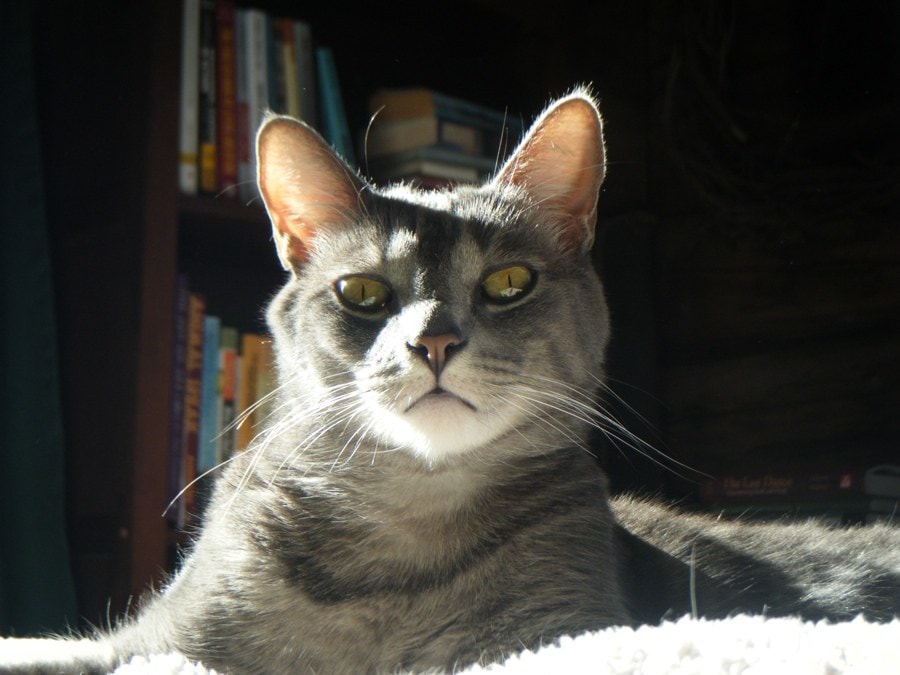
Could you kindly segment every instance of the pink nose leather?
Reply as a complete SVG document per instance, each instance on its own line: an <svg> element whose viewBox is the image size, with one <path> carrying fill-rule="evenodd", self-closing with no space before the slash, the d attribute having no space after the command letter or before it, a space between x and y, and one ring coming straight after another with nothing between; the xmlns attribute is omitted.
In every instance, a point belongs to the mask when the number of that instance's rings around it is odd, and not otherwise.
<svg viewBox="0 0 900 675"><path fill-rule="evenodd" d="M455 346L459 346L462 342L456 334L449 333L431 336L427 335L419 336L411 346L421 353L424 349L424 354L434 373L436 378L440 376L448 357L448 349Z"/></svg>

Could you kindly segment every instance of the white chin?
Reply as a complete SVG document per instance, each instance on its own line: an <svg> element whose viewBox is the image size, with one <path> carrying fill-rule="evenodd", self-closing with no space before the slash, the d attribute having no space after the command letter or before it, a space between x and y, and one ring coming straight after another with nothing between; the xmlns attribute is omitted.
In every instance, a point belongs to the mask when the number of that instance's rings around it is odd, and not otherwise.
<svg viewBox="0 0 900 675"><path fill-rule="evenodd" d="M480 414L468 404L450 395L425 397L404 412L392 414L393 420L386 431L391 441L408 449L429 463L438 463L442 460L469 452L483 446L500 435L507 428L497 416Z"/></svg>

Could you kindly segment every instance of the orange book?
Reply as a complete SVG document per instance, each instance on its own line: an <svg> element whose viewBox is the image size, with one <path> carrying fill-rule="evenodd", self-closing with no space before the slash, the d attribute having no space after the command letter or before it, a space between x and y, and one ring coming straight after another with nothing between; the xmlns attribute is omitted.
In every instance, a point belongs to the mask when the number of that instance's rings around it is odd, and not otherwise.
<svg viewBox="0 0 900 675"><path fill-rule="evenodd" d="M242 335L241 342L240 368L238 402L238 417L243 419L236 431L235 450L245 450L262 429L272 409L271 400L266 398L274 386L274 377L271 338L263 335L249 333Z"/></svg>

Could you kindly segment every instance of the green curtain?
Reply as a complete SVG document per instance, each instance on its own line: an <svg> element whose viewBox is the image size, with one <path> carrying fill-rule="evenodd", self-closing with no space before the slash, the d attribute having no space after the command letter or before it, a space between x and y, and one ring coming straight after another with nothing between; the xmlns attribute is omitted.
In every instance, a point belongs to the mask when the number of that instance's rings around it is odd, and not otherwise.
<svg viewBox="0 0 900 675"><path fill-rule="evenodd" d="M58 631L77 624L77 612L68 554L65 525L65 449L60 407L51 265L42 180L41 149L36 107L31 20L32 2L4 2L0 11L0 174L0 259L2 263L2 297L0 301L0 359L0 553L0 634L30 635L45 631Z"/></svg>

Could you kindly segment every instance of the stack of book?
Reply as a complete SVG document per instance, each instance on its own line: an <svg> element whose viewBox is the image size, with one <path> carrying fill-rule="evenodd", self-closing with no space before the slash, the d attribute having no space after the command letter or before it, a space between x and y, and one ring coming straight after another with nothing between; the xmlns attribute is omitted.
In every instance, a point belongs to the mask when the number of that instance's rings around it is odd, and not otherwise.
<svg viewBox="0 0 900 675"><path fill-rule="evenodd" d="M880 521L900 524L900 465L879 465L870 467L841 470L818 470L808 467L797 469L772 469L726 474L721 478L708 481L702 486L700 496L704 507L725 516L765 520L814 517L829 522L840 524L870 523Z"/></svg>
<svg viewBox="0 0 900 675"><path fill-rule="evenodd" d="M482 106L426 89L385 89L377 92L370 98L370 110L373 120L364 140L364 152L367 159L367 171L374 180L381 182L407 181L426 188L443 187L453 184L481 182L497 168L498 164L519 140L522 132L521 121Z"/></svg>
<svg viewBox="0 0 900 675"><path fill-rule="evenodd" d="M325 137L352 163L353 156L332 55L328 48L314 48L310 24L295 19L273 16L259 9L238 7L233 0L184 0L181 66L179 188L185 194L205 193L250 200L256 197L255 178L255 136L267 110L301 119L315 127L321 119Z"/></svg>
<svg viewBox="0 0 900 675"><path fill-rule="evenodd" d="M235 328L223 325L219 317L208 313L205 296L190 289L186 276L178 278L171 402L171 419L168 491L172 504L168 512L169 521L181 529L192 522L202 510L212 472L235 454L248 446L273 408L274 373L271 340L268 336L252 333L241 333Z"/></svg>

